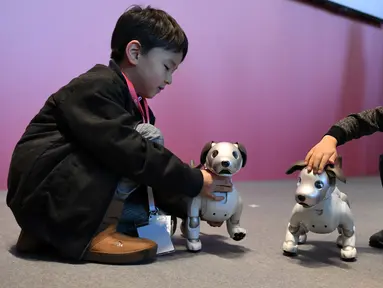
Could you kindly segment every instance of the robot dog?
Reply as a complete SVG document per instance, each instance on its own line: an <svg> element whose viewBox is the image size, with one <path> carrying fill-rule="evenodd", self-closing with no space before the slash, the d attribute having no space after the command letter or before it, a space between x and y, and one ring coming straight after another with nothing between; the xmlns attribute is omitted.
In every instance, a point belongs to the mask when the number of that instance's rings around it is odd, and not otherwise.
<svg viewBox="0 0 383 288"><path fill-rule="evenodd" d="M340 191L336 185L336 179L346 183L346 180L342 170L342 160L339 156L337 163L327 165L321 174L314 174L312 170L309 174L304 161L298 161L287 170L286 174L291 174L300 169L295 197L296 202L287 228L285 240L283 244L283 250L286 255L297 255L298 245L306 242L308 232L320 234L327 234L331 233L337 229L339 235L336 241L337 245L341 248L340 252L342 260L355 260L357 252L355 245L355 229L353 217L348 199L346 194Z"/></svg>
<svg viewBox="0 0 383 288"><path fill-rule="evenodd" d="M188 217L181 223L181 231L186 240L186 246L189 251L197 252L201 250L202 246L199 236L200 232L200 220L216 222L222 222L226 221L227 230L231 238L238 242L246 237L246 230L240 226L240 219L242 212L242 200L237 190L233 186L233 191L228 193L215 192L214 195L225 197L220 201L216 201L203 197L199 196L192 198L188 204ZM245 147L239 143L221 142L216 143L212 141L206 144L202 149L199 168L203 167L216 174L222 176L230 177L237 173L246 165L247 153Z"/></svg>

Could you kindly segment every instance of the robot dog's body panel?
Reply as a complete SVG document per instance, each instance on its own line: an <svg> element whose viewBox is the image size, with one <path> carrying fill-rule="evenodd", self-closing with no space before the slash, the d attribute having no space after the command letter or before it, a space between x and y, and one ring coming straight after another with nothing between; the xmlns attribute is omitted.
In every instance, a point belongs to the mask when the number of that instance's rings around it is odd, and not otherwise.
<svg viewBox="0 0 383 288"><path fill-rule="evenodd" d="M296 217L300 219L300 226L301 224L306 232L311 232L319 234L328 234L334 232L341 224L342 219L342 215L349 209L348 203L342 200L340 196L341 191L336 187L334 191L325 199L317 205L313 207L308 208L304 208L301 204L296 203L293 209L292 217Z"/></svg>
<svg viewBox="0 0 383 288"><path fill-rule="evenodd" d="M224 200L218 201L212 200L205 197L198 196L190 200L188 207L188 216L181 225L182 232L186 239L187 249L190 251L200 251L202 247L200 239L200 220L215 222L226 222L227 231L231 238L238 242L246 236L246 230L240 226L240 221L243 204L239 193L234 186L232 191L227 193L217 192L213 193L217 196L223 196ZM231 177L240 171L246 164L247 154L245 147L239 143L223 142L213 142L206 143L202 150L200 158L201 166L206 169L217 175L225 177Z"/></svg>
<svg viewBox="0 0 383 288"><path fill-rule="evenodd" d="M205 198L201 199L201 210L200 215L201 219L206 221L219 222L223 222L229 219L235 212L237 208L239 195L237 191L234 186L232 192L227 193L223 193L219 192L213 193L217 196L221 196L226 197L220 201L213 201Z"/></svg>
<svg viewBox="0 0 383 288"><path fill-rule="evenodd" d="M295 196L296 203L293 209L289 222L287 226L285 240L283 244L283 251L289 255L296 255L298 250L298 244L302 244L306 242L308 232L320 234L327 234L331 233L337 229L339 234L336 243L341 249L341 258L345 260L352 260L356 258L357 252L355 246L356 238L354 221L347 195L339 190L336 184L336 179L345 183L346 179L341 168L342 164L341 158L339 158L335 165L329 164L325 166L325 171L320 174L314 174L312 170L309 172L304 161L299 161L285 172L289 174L300 170Z"/></svg>

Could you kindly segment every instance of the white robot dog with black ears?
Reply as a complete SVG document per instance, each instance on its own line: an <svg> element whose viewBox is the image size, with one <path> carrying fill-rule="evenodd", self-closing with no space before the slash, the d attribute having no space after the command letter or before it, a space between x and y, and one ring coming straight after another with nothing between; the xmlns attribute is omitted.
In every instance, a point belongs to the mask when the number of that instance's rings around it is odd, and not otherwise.
<svg viewBox="0 0 383 288"><path fill-rule="evenodd" d="M246 230L240 226L240 220L243 206L241 197L233 185L233 191L226 193L219 192L213 193L217 196L224 196L224 200L216 201L203 197L199 196L191 199L188 205L188 217L181 223L181 230L183 235L186 239L186 246L189 251L197 252L201 250L202 246L200 239L200 220L216 222L222 222L226 221L227 230L230 237L236 241L242 240L246 235ZM231 177L238 172L246 165L247 153L245 147L239 143L223 142L212 142L206 143L201 152L200 163L200 169L202 166L217 175Z"/></svg>
<svg viewBox="0 0 383 288"><path fill-rule="evenodd" d="M335 165L327 164L322 174L314 174L313 171L308 172L306 165L303 160L296 162L291 168L287 170L286 174L291 174L300 169L295 197L296 203L293 209L291 217L289 221L283 246L283 250L286 255L297 255L298 245L306 242L308 232L320 234L328 234L333 232L337 229L339 235L336 241L337 245L341 248L340 252L342 260L355 260L357 252L355 245L356 239L354 221L347 195L339 190L336 184L336 179L346 183L346 179L342 170L342 160L339 156Z"/></svg>

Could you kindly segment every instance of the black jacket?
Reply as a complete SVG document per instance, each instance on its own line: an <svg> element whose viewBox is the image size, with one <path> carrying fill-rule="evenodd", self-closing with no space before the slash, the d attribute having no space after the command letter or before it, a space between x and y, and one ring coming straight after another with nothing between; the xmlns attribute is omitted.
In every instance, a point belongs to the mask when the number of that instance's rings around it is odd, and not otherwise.
<svg viewBox="0 0 383 288"><path fill-rule="evenodd" d="M98 65L76 78L48 98L44 106L32 120L13 151L8 178L7 204L12 211L19 226L27 232L32 233L55 246L64 257L80 259L98 228L113 197L118 180L123 176L145 186L150 186L159 191L174 191L193 197L199 193L203 184L202 173L197 169L192 169L164 147L144 139L134 128L141 121L141 115L131 98L124 78L116 64L112 60L108 66ZM151 123L154 124L155 118L150 109Z"/></svg>
<svg viewBox="0 0 383 288"><path fill-rule="evenodd" d="M340 120L332 126L326 134L332 136L337 139L337 146L342 145L349 141L373 134L377 132L383 132L383 106L379 106L372 109L365 110L361 112L351 114L344 118Z"/></svg>
<svg viewBox="0 0 383 288"><path fill-rule="evenodd" d="M337 146L342 145L352 140L360 138L366 136L371 135L377 132L383 132L383 106L379 106L372 109L368 109L360 112L351 114L344 118L340 120L332 126L326 134L332 136L337 139ZM383 153L379 158L379 168L381 183L383 187Z"/></svg>

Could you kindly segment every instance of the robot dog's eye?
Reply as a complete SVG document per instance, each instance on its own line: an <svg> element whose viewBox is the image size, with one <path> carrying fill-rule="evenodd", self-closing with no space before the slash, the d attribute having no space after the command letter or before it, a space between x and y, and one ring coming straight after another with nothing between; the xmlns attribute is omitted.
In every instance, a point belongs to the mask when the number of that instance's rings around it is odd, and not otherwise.
<svg viewBox="0 0 383 288"><path fill-rule="evenodd" d="M314 183L315 187L315 188L320 189L322 189L324 185L325 184L321 181L317 181Z"/></svg>
<svg viewBox="0 0 383 288"><path fill-rule="evenodd" d="M298 186L301 182L301 178L299 176L298 178L297 184Z"/></svg>
<svg viewBox="0 0 383 288"><path fill-rule="evenodd" d="M218 153L219 153L218 150L214 150L212 153L212 157L214 158L217 157Z"/></svg>
<svg viewBox="0 0 383 288"><path fill-rule="evenodd" d="M234 158L237 159L238 159L239 155L238 155L237 151L233 151L233 153L232 153Z"/></svg>

